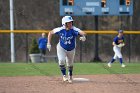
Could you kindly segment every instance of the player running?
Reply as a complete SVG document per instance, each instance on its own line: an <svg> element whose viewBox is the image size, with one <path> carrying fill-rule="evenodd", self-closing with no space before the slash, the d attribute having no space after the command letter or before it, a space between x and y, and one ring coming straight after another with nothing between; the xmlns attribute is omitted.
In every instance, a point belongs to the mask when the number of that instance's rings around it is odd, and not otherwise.
<svg viewBox="0 0 140 93"><path fill-rule="evenodd" d="M82 36L79 38L81 41L85 41L86 39L85 34L86 33L80 30L80 29L75 27L74 25L73 27L73 21L74 21L72 17L70 16L64 16L62 19L62 26L54 29L53 30L49 32L48 36L48 40L47 47L49 50L50 52L51 48L51 39L53 34L57 34L60 38L59 39L59 43L57 45L57 53L60 69L62 73L63 77L63 81L69 81L67 82L72 83L73 67L74 58L75 54L76 42L76 38L79 34L80 35ZM66 72L66 68L65 64L67 65L68 69L68 77L67 79Z"/></svg>
<svg viewBox="0 0 140 93"><path fill-rule="evenodd" d="M124 66L122 56L121 49L124 45L125 46L123 34L123 30L119 30L118 33L118 34L114 39L113 44L112 42L113 46L113 50L115 54L111 61L108 63L108 67L111 67L112 64L117 58L118 57L120 61L121 67L125 67L125 64Z"/></svg>

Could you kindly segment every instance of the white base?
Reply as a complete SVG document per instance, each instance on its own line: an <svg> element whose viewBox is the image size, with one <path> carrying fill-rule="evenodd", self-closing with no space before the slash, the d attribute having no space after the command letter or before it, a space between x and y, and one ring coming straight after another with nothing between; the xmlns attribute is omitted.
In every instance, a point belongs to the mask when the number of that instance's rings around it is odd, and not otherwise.
<svg viewBox="0 0 140 93"><path fill-rule="evenodd" d="M84 78L73 78L73 81L78 81L81 82L79 81L83 82L87 82L91 80Z"/></svg>

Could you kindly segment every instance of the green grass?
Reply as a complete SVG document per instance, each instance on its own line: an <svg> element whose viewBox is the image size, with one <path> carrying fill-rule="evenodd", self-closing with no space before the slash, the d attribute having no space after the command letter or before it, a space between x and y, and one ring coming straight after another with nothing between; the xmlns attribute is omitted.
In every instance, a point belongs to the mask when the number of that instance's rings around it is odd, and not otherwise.
<svg viewBox="0 0 140 93"><path fill-rule="evenodd" d="M59 75L61 74L59 68L58 64L54 63L38 63L34 64L30 63L0 63L0 76L48 76ZM121 68L120 65L121 64L115 63L112 65L112 68L108 68L106 64L107 63L74 63L74 74L77 75L84 75L101 74L140 74L140 63L127 63L125 68Z"/></svg>

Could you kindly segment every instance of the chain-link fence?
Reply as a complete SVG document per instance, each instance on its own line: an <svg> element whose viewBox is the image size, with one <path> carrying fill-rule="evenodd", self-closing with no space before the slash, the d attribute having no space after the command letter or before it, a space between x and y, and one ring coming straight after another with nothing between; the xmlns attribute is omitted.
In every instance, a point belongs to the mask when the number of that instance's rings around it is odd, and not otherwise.
<svg viewBox="0 0 140 93"><path fill-rule="evenodd" d="M36 38L36 40L42 35L40 34L15 34L15 53L16 61L19 62L29 62L30 60L29 54L29 50L31 45L32 38ZM89 34L85 37L87 38L86 42L83 42L79 41L79 36L77 39L77 43L76 52L75 61L78 62L90 62L96 57L95 54L95 46L95 35L89 35ZM122 48L122 52L124 59L124 61L129 62L138 62L140 58L140 54L139 46L137 46L137 44L139 41L137 38L138 35L127 35L129 34L125 35L124 34L126 46ZM113 34L107 35L103 35L99 34L98 38L98 57L103 61L101 62L106 62L110 61L114 54L112 47L112 43L113 39L116 35L111 35ZM10 35L8 34L1 34L0 37L0 61L3 62L10 62L11 53L10 46ZM56 55L56 46L58 42L58 37L54 35L54 36L52 39L52 49L50 53L47 49L47 56L52 55Z"/></svg>
<svg viewBox="0 0 140 93"><path fill-rule="evenodd" d="M50 29L50 30L56 27L61 26L61 18L62 18L59 14L59 0L50 0L48 3L48 0L14 0L14 29L28 30L29 29L35 30L42 29L40 30L46 29ZM74 20L74 25L79 28L83 30L94 30L98 26L98 30L116 30L120 29L127 30L139 30L140 28L139 24L140 20L139 9L140 0L134 0L134 12L133 16L99 16L98 19L98 25L95 25L96 24L95 20L95 16L73 16ZM97 47L95 48L97 41L98 43L98 55L100 59L104 62L108 62L113 57L114 53L112 49L112 42L115 35L109 35L105 34L103 35L99 34L98 37L98 41L95 40L95 34L89 35L88 33L87 37L87 41L85 42L80 42L78 38L77 39L77 46L75 60L77 62L89 62L95 58L96 56ZM16 61L19 62L28 62L30 61L29 54L29 49L31 42L32 38L36 37L37 40L39 38L40 34L15 34L15 53ZM131 62L138 62L140 58L140 52L139 47L140 39L139 35L125 35L125 39L126 45L122 50L124 61ZM10 62L11 58L10 39L10 34L2 34L4 33L0 34L0 62ZM9 0L0 0L0 28L1 30L10 29L9 24L10 26L9 17ZM56 55L56 45L58 41L58 37L54 36L52 43L52 51L50 52L47 51L47 55Z"/></svg>

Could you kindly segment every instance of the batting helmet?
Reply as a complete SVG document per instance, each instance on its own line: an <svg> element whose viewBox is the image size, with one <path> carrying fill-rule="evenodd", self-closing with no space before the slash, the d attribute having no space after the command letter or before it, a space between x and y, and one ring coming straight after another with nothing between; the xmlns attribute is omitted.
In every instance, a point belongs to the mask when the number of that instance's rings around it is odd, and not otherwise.
<svg viewBox="0 0 140 93"><path fill-rule="evenodd" d="M68 22L73 22L74 21L72 17L70 16L64 16L62 19L62 25L64 25Z"/></svg>
<svg viewBox="0 0 140 93"><path fill-rule="evenodd" d="M118 33L123 33L123 30L118 30Z"/></svg>

